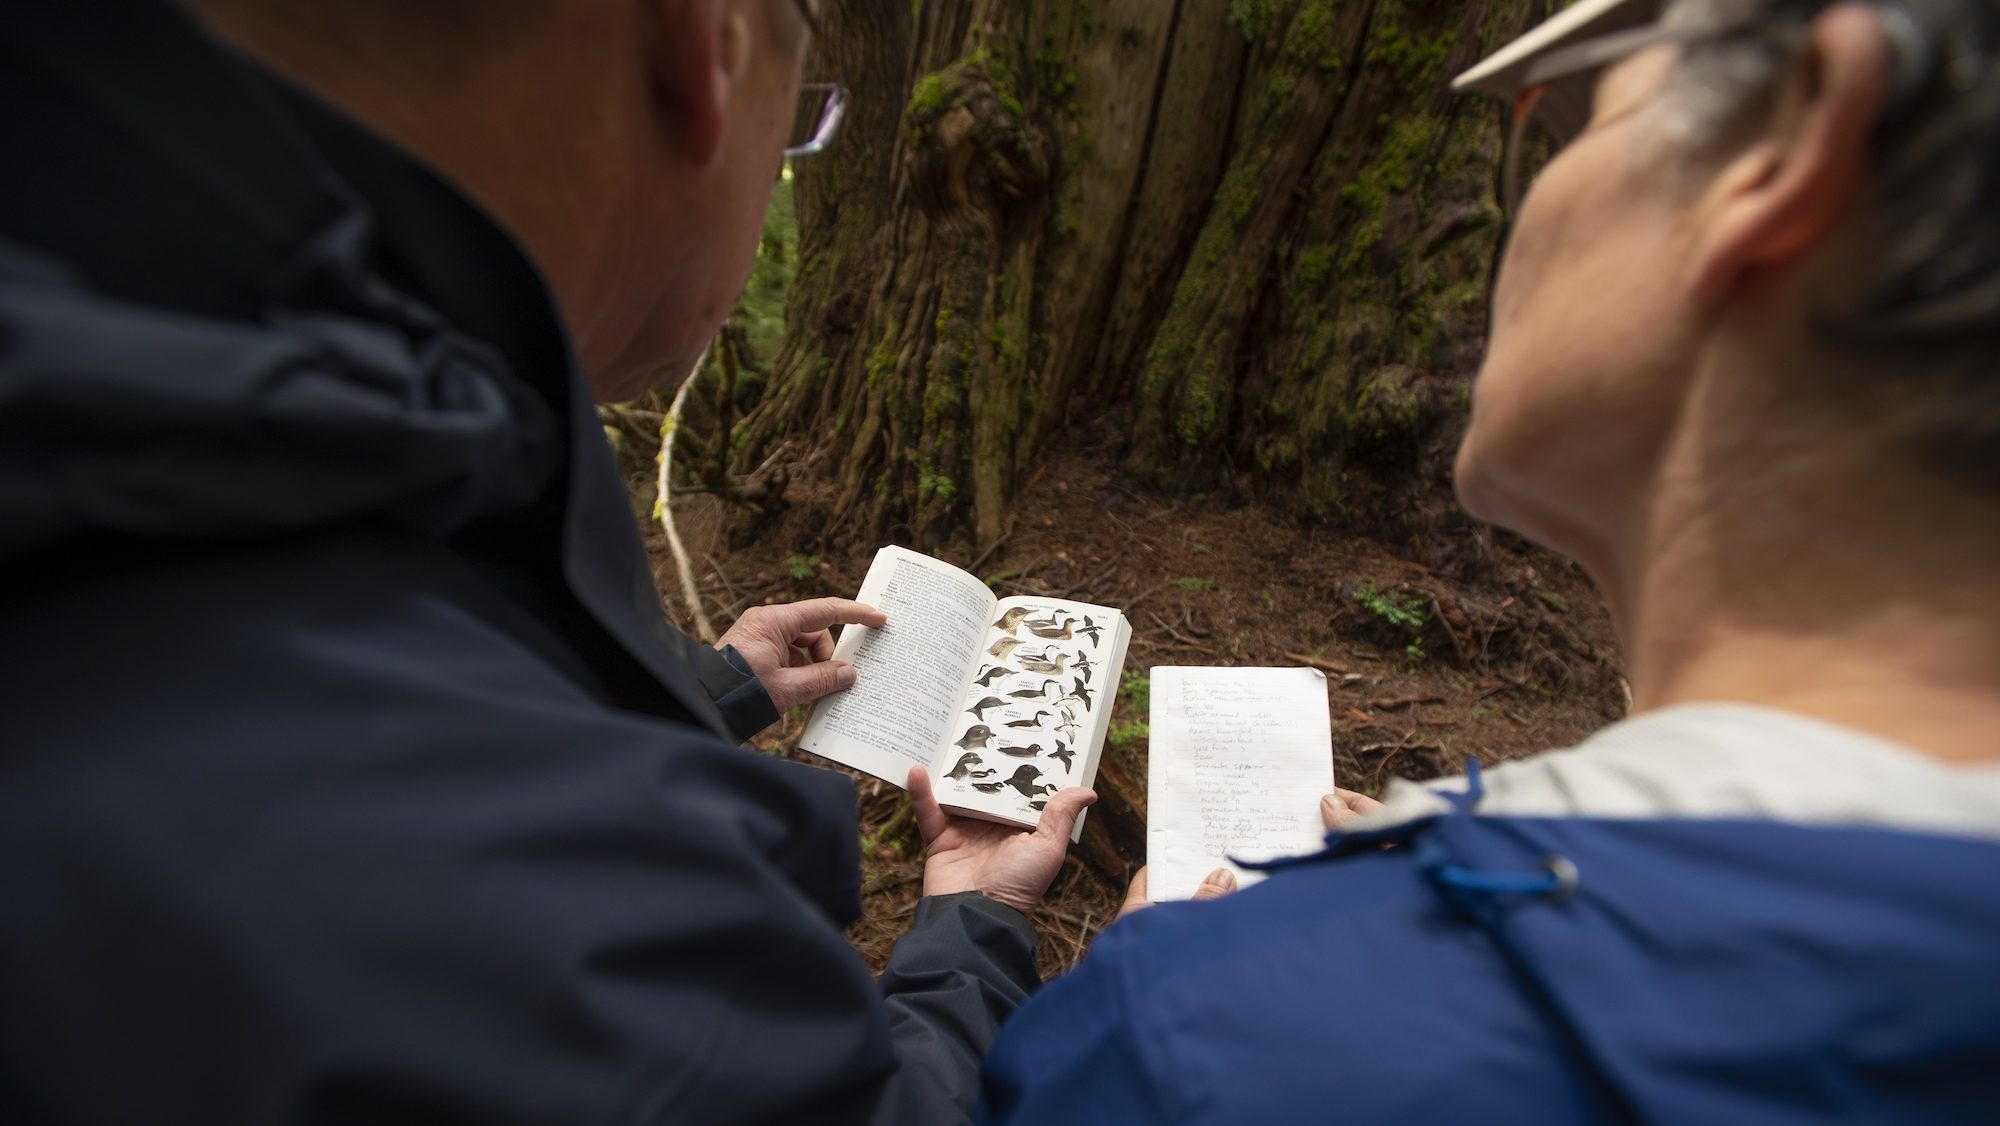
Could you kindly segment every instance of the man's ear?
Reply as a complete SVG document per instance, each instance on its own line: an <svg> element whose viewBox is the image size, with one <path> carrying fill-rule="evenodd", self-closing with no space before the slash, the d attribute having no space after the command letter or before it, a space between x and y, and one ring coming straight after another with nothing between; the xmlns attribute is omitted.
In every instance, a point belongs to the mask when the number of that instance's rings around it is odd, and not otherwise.
<svg viewBox="0 0 2000 1126"><path fill-rule="evenodd" d="M1868 142L1885 97L1889 51L1877 17L1860 4L1843 4L1821 14L1813 24L1807 44L1784 81L1770 125L1742 153L1728 161L1705 196L1696 263L1696 298L1705 305L1720 301L1742 280L1785 267L1808 254L1839 223L1860 185Z"/></svg>
<svg viewBox="0 0 2000 1126"><path fill-rule="evenodd" d="M751 41L744 7L733 0L642 0L653 5L659 33L653 56L655 88L659 91L672 141L680 155L697 166L706 164L720 148L730 97L748 67Z"/></svg>

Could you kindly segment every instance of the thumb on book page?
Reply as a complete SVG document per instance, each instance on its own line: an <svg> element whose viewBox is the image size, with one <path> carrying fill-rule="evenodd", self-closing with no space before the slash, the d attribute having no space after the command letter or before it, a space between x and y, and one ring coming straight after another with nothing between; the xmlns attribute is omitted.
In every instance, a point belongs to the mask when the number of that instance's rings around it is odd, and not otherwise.
<svg viewBox="0 0 2000 1126"><path fill-rule="evenodd" d="M907 775L906 785L912 804L916 824L927 849L949 826L949 820L936 799L928 773L922 766L913 766Z"/></svg>
<svg viewBox="0 0 2000 1126"><path fill-rule="evenodd" d="M1066 848L1077 817L1083 809L1095 803L1098 797L1093 790L1082 787L1071 787L1062 790L1050 799L1037 824L1035 833L1061 840Z"/></svg>
<svg viewBox="0 0 2000 1126"><path fill-rule="evenodd" d="M792 707L811 703L823 697L852 686L856 678L855 668L845 661L822 661L811 664L770 670L760 678L775 708L782 713Z"/></svg>

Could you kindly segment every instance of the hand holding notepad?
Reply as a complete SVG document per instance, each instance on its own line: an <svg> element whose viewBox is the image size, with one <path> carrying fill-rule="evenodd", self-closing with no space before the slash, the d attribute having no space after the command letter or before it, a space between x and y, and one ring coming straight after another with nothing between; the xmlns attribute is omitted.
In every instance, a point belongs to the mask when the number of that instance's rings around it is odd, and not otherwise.
<svg viewBox="0 0 2000 1126"><path fill-rule="evenodd" d="M1318 800L1333 789L1330 730L1324 674L1310 668L1159 667L1152 668L1148 821L1148 891L1154 901L1189 898L1207 874L1219 866L1235 872L1239 888L1262 878L1231 863L1230 858L1259 860L1320 850L1325 832Z"/></svg>

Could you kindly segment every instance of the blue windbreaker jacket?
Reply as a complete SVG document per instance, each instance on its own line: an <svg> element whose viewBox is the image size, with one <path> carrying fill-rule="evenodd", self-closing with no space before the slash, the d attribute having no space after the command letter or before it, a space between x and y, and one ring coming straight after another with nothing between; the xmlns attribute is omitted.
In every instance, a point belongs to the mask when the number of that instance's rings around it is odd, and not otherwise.
<svg viewBox="0 0 2000 1126"><path fill-rule="evenodd" d="M1179 1123L1964 1122L2000 1120L2000 848L1987 839L1895 828L1739 817L1547 817L1480 814L1476 772L1456 808L1329 841L1329 847L1220 902L1158 905L1110 928L1078 971L1049 987L1013 1018L988 1062L984 1119L1007 1123Z"/></svg>

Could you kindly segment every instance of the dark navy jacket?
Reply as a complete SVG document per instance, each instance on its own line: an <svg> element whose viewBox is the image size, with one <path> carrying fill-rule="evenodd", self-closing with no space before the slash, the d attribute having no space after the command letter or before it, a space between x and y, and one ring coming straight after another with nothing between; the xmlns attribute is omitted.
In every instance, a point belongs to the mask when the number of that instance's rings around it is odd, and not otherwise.
<svg viewBox="0 0 2000 1126"><path fill-rule="evenodd" d="M1992 1122L2000 1112L2000 844L1953 834L1747 816L1625 816L1536 816L1451 810L1340 838L1323 854L1278 870L1267 881L1212 903L1160 904L1108 929L1079 969L1044 990L1010 1021L989 1061L982 1120L1024 1126L1088 1123L1669 1123ZM1660 747L1656 771L1633 792L1694 768Z"/></svg>
<svg viewBox="0 0 2000 1126"><path fill-rule="evenodd" d="M9 0L0 14L0 704L0 1123L547 1122L943 1122L966 1116L982 1051L1035 980L1032 928L1014 911L972 895L925 901L879 983L843 939L859 908L854 794L846 779L731 745L772 715L761 691L662 620L630 509L547 293L512 241L455 192L374 137L212 44L172 8L138 0Z"/></svg>

